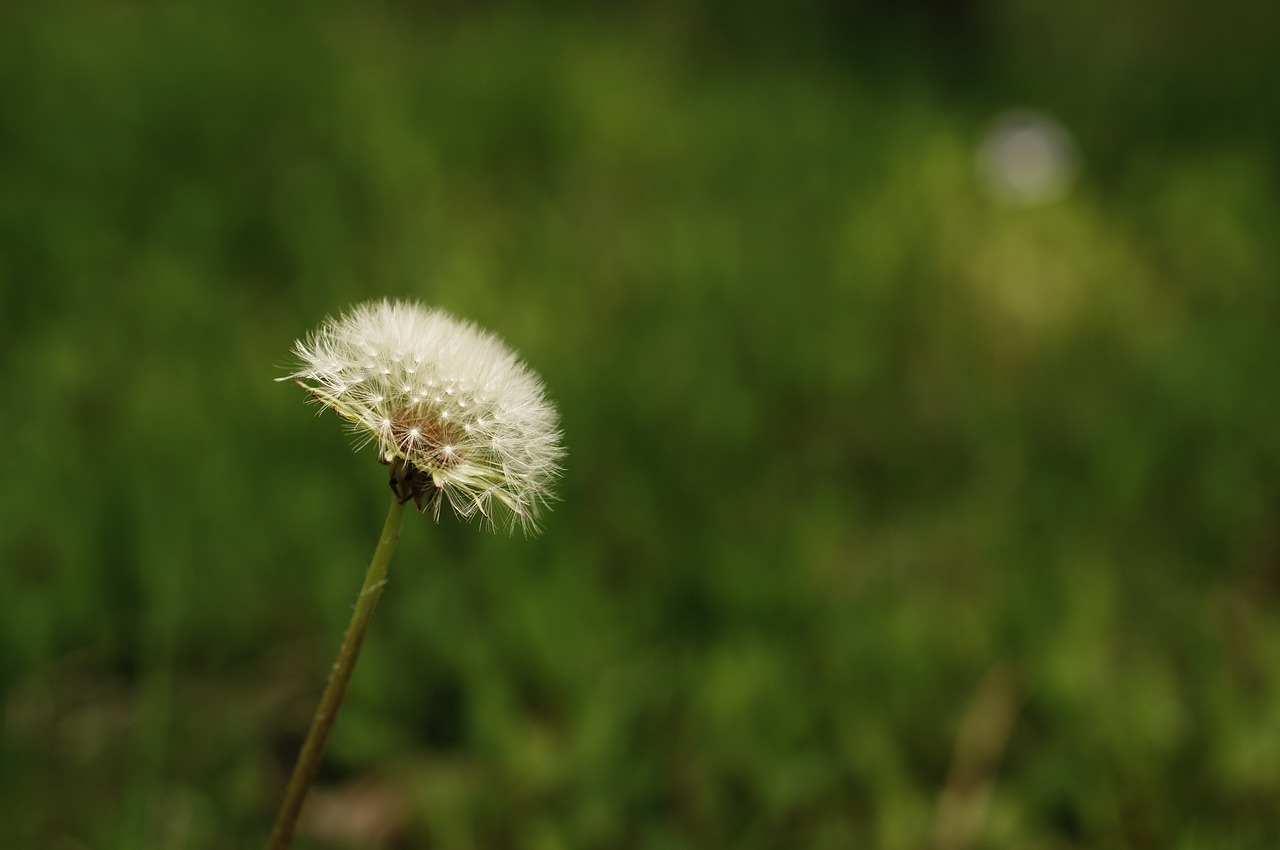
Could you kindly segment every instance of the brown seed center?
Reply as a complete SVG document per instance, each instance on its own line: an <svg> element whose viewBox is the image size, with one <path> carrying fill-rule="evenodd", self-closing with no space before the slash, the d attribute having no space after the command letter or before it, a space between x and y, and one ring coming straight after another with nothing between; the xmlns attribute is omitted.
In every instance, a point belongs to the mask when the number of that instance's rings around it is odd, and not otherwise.
<svg viewBox="0 0 1280 850"><path fill-rule="evenodd" d="M447 469L459 463L459 448L461 441L461 432L458 427L431 410L405 409L389 414L391 436L395 443L403 448L414 457L421 458L437 469Z"/></svg>

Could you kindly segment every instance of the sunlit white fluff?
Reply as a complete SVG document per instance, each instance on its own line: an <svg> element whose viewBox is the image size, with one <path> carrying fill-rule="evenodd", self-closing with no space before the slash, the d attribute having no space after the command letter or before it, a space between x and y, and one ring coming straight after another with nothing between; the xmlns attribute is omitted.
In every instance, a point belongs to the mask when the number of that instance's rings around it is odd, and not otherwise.
<svg viewBox="0 0 1280 850"><path fill-rule="evenodd" d="M535 529L539 511L550 498L549 486L558 477L563 453L557 413L545 396L542 382L498 338L439 309L428 309L416 303L380 301L361 304L332 319L293 346L299 368L288 376L310 390L314 398L349 421L365 442L376 442L383 461L411 463L464 519L479 515L490 523ZM442 499L428 498L437 513Z"/></svg>

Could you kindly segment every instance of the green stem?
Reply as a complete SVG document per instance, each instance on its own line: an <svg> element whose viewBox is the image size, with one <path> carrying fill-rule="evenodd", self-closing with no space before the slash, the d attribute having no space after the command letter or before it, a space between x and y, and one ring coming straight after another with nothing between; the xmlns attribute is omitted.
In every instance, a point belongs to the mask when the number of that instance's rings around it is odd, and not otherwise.
<svg viewBox="0 0 1280 850"><path fill-rule="evenodd" d="M286 790L267 850L284 850L289 846L307 792L313 781L324 746L349 682L372 615L385 583L389 563L399 537L406 505L394 494L382 533L366 575L341 647Z"/></svg>

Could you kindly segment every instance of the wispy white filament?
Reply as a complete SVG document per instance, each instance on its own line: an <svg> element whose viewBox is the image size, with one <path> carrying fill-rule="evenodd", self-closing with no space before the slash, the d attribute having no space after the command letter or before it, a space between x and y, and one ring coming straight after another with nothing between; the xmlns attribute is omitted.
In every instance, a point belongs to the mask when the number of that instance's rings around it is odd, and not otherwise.
<svg viewBox="0 0 1280 850"><path fill-rule="evenodd" d="M441 310L425 308L415 303L382 301L364 303L325 323L294 346L299 368L289 375L311 391L314 398L349 421L364 442L375 442L384 461L402 459L429 478L461 517L483 516L490 524L522 525L526 530L535 529L539 511L550 498L549 485L558 477L563 451L556 410L545 397L542 381L496 337ZM429 500L437 512L442 499Z"/></svg>

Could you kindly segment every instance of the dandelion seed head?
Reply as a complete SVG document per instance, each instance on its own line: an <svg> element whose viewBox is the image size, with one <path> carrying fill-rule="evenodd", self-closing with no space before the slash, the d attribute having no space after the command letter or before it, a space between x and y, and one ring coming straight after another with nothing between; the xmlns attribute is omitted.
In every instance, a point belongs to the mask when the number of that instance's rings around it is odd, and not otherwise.
<svg viewBox="0 0 1280 850"><path fill-rule="evenodd" d="M982 187L991 199L1005 205L1027 207L1046 204L1061 199L1070 191L1079 171L1079 151L1069 131L1049 114L1037 110L1015 109L1003 112L993 121L975 155L975 167Z"/></svg>
<svg viewBox="0 0 1280 850"><path fill-rule="evenodd" d="M557 413L546 397L540 378L496 337L443 311L407 302L365 302L329 320L294 346L295 370L287 376L310 390L313 399L341 415L364 442L375 442L384 462L402 461L424 477L464 520L478 516L486 523L534 530L540 510L551 500L550 486L559 475L563 451ZM427 500L438 514L442 498Z"/></svg>

